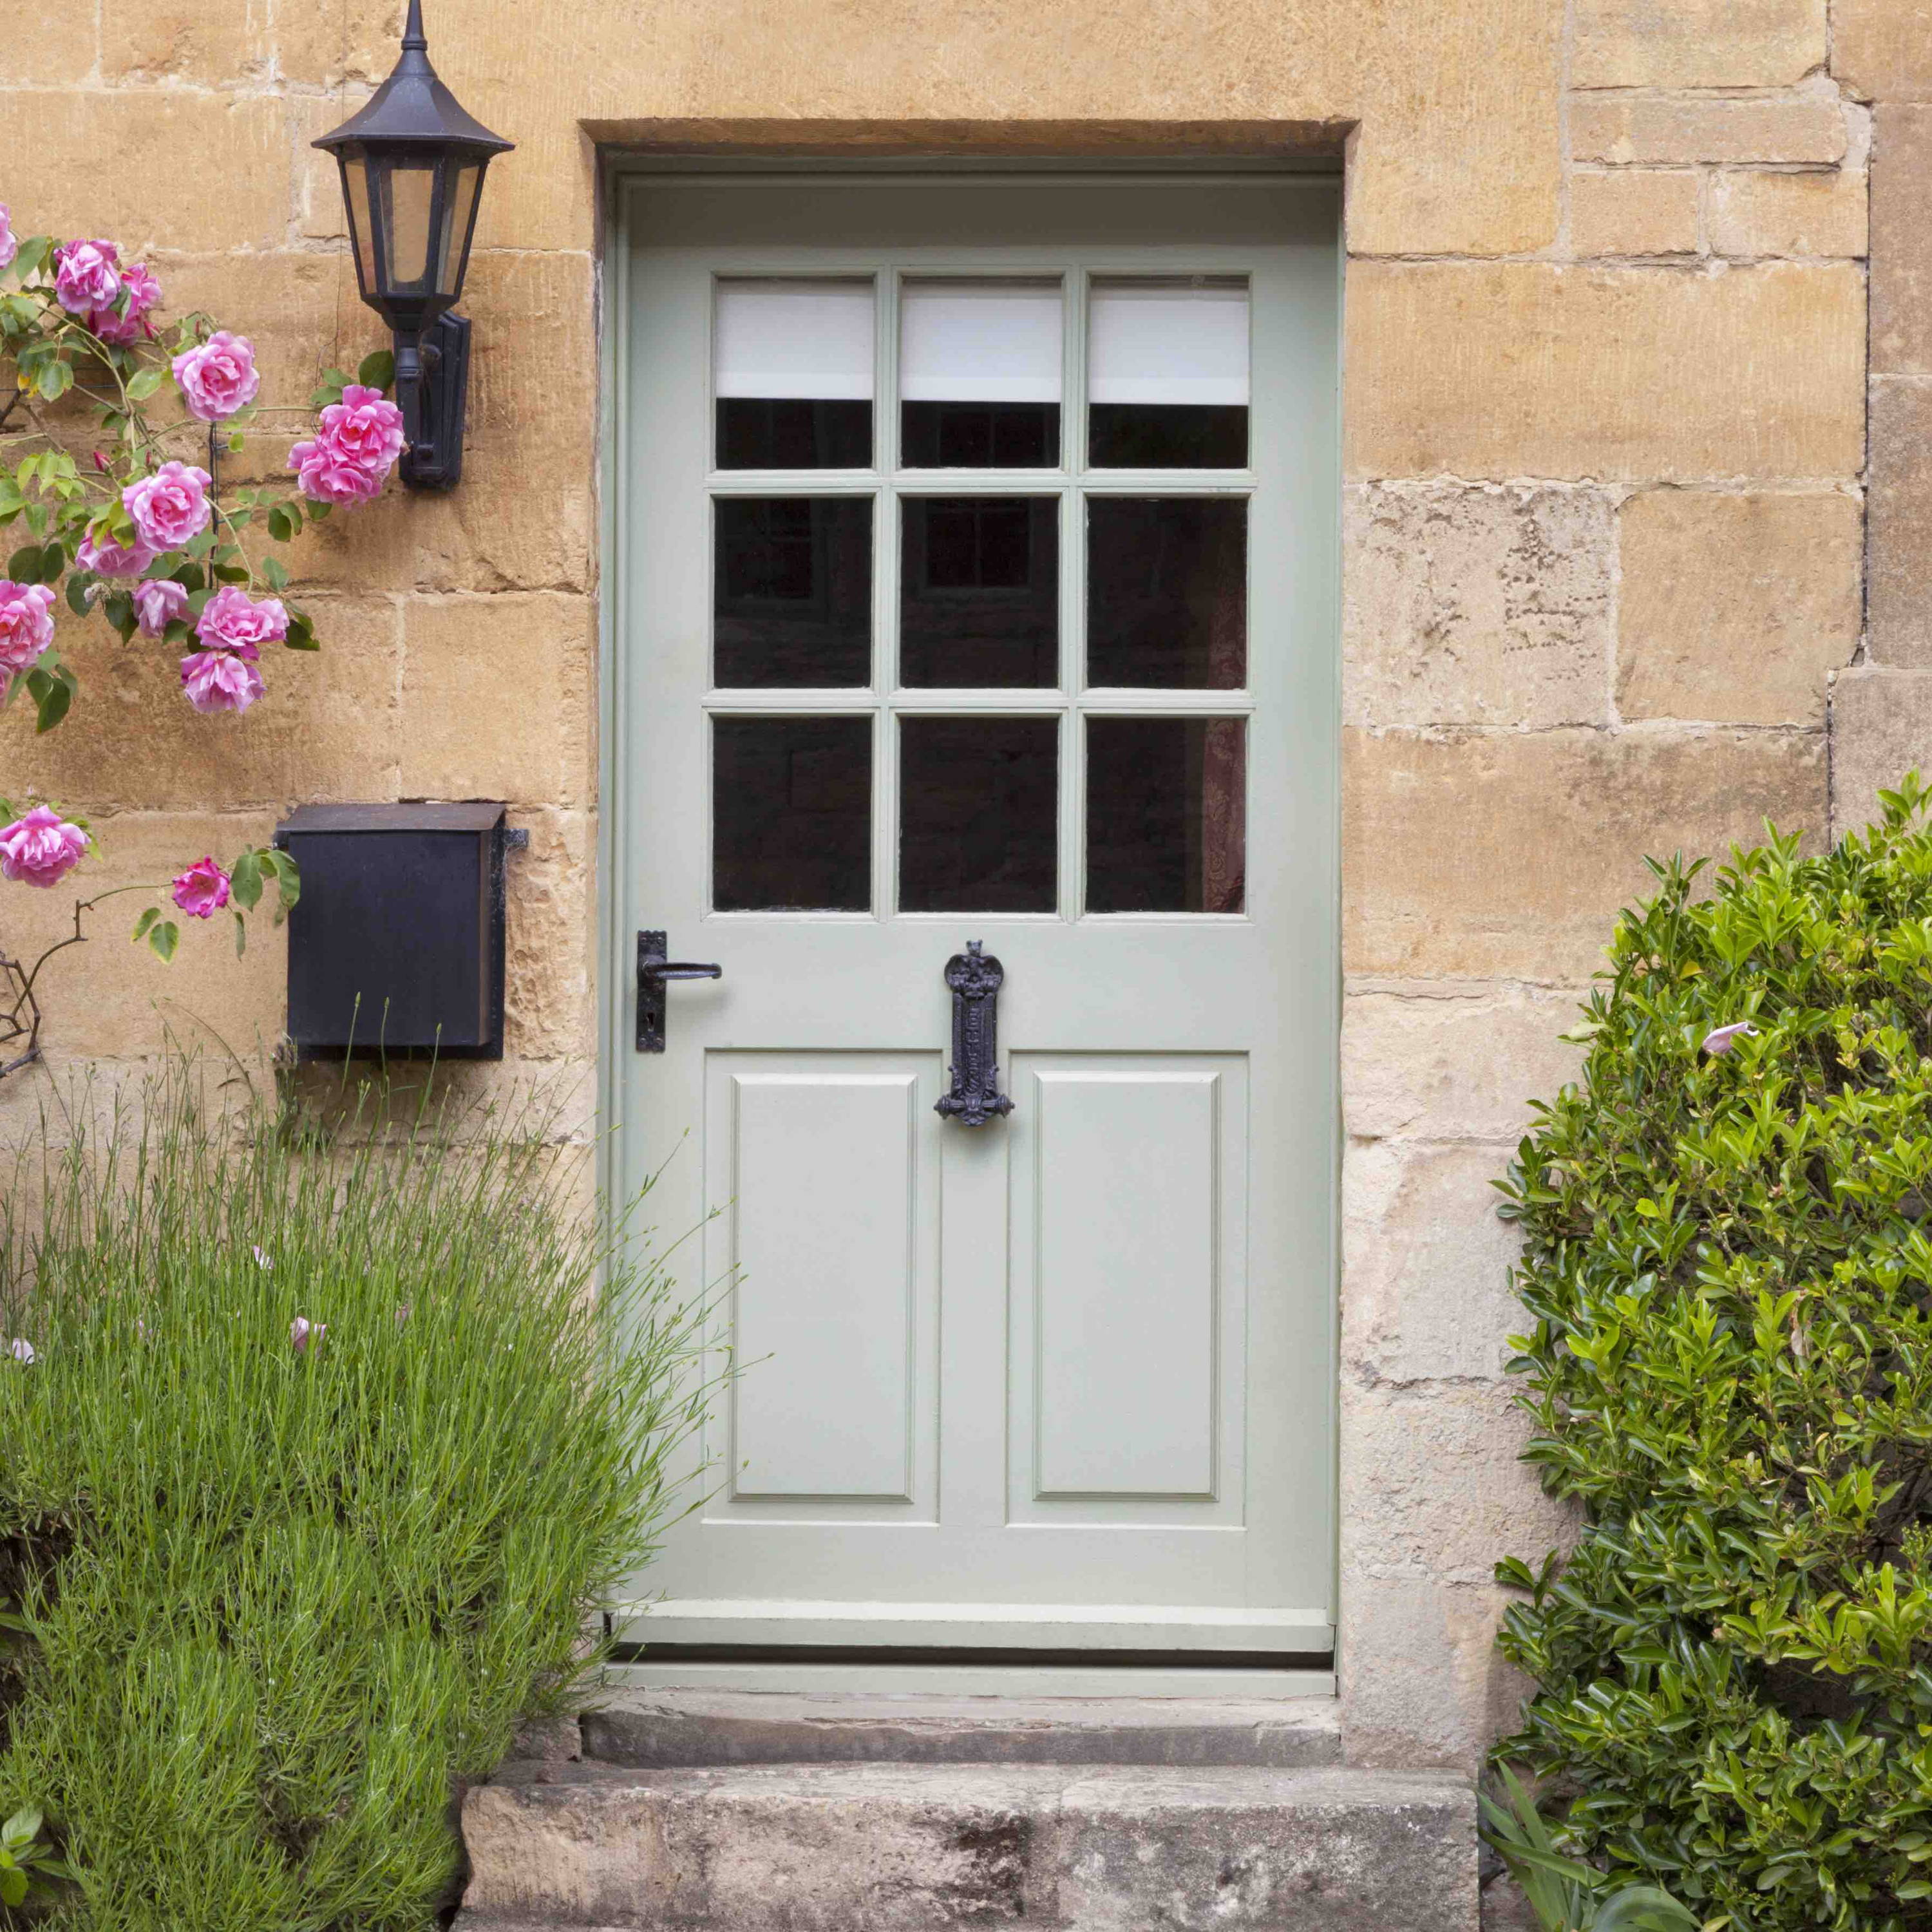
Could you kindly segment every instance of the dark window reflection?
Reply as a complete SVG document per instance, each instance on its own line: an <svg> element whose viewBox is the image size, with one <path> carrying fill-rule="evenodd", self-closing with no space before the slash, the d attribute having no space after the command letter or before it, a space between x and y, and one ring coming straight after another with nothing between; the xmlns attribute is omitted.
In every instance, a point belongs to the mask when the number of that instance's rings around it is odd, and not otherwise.
<svg viewBox="0 0 1932 1932"><path fill-rule="evenodd" d="M908 911L1052 912L1057 907L1058 721L1052 718L957 717L901 720L900 910Z"/></svg>
<svg viewBox="0 0 1932 1932"><path fill-rule="evenodd" d="M1245 857L1245 721L1240 719L1091 718L1087 724L1088 837L1086 910L1094 913L1140 912L1237 913L1244 906Z"/></svg>
<svg viewBox="0 0 1932 1932"><path fill-rule="evenodd" d="M716 500L714 674L716 684L726 687L864 686L870 682L872 502L868 498L720 498Z"/></svg>
<svg viewBox="0 0 1932 1932"><path fill-rule="evenodd" d="M1060 407L1058 403L908 401L902 404L902 461L906 466L1008 468L1053 466L1059 461Z"/></svg>
<svg viewBox="0 0 1932 1932"><path fill-rule="evenodd" d="M866 717L716 718L713 719L713 906L718 910L866 910L869 908L872 726Z"/></svg>
<svg viewBox="0 0 1932 1932"><path fill-rule="evenodd" d="M901 682L907 686L1023 687L1052 686L1058 682L1058 505L1057 499L948 497L903 499Z"/></svg>
<svg viewBox="0 0 1932 1932"><path fill-rule="evenodd" d="M1087 500L1089 523L1088 682L1091 686L1227 689L1240 688L1246 678L1246 503L1240 500L1117 498L1094 496Z"/></svg>
<svg viewBox="0 0 1932 1932"><path fill-rule="evenodd" d="M872 460L872 405L869 400L821 400L724 398L716 402L717 466L721 469L868 468Z"/></svg>
<svg viewBox="0 0 1932 1932"><path fill-rule="evenodd" d="M1137 467L1243 468L1248 463L1248 410L1244 405L1208 405L1096 402L1089 405L1089 464L1096 467Z"/></svg>

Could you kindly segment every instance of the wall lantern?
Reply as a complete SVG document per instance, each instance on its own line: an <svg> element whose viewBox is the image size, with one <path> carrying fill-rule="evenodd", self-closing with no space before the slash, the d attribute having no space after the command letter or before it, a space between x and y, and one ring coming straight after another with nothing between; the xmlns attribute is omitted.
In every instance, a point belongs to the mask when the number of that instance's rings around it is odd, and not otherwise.
<svg viewBox="0 0 1932 1932"><path fill-rule="evenodd" d="M470 323L450 311L461 292L484 172L491 158L514 146L484 128L462 108L436 75L428 59L418 0L410 0L400 58L392 74L359 112L314 145L338 158L362 298L385 318L394 334L398 393L409 442L399 464L404 483L414 489L449 490L460 476Z"/></svg>

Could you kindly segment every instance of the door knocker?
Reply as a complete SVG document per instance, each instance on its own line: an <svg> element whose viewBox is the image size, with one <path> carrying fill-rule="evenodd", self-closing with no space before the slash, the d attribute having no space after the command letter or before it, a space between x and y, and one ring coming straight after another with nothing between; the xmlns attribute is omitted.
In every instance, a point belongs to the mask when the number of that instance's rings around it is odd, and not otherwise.
<svg viewBox="0 0 1932 1932"><path fill-rule="evenodd" d="M964 1126L976 1126L1012 1112L1014 1101L999 1090L997 1059L997 997L1004 977L999 959L983 954L981 941L971 940L963 954L953 956L945 966L944 978L952 993L951 1090L936 1102L935 1112Z"/></svg>

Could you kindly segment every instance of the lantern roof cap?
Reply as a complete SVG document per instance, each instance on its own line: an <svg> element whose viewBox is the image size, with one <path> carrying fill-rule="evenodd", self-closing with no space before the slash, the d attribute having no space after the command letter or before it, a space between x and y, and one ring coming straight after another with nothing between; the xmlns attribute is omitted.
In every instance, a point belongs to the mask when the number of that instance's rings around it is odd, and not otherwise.
<svg viewBox="0 0 1932 1932"><path fill-rule="evenodd" d="M310 144L325 151L374 142L442 147L463 146L494 154L510 150L514 144L486 129L464 109L436 73L428 58L419 0L410 0L400 56L394 70L367 104L348 121Z"/></svg>

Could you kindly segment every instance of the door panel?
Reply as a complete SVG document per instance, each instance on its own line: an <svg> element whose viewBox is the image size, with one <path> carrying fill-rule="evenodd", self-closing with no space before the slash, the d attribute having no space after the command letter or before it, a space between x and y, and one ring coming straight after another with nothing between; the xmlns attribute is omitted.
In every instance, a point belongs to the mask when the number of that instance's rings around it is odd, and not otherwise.
<svg viewBox="0 0 1932 1932"><path fill-rule="evenodd" d="M666 1052L634 1055L627 1000L611 1022L620 1186L661 1172L650 1220L666 1236L703 1227L691 1288L718 1293L717 1356L736 1370L700 1444L704 1500L640 1580L635 1637L690 1642L1306 1652L1327 1645L1332 1589L1337 197L1313 178L779 178L635 180L624 189L611 812L616 959L639 928L668 928L671 955L719 962L723 980L667 988ZM1000 1076L1016 1111L976 1129L940 1118L952 1004L943 971L970 940L1000 960Z"/></svg>

